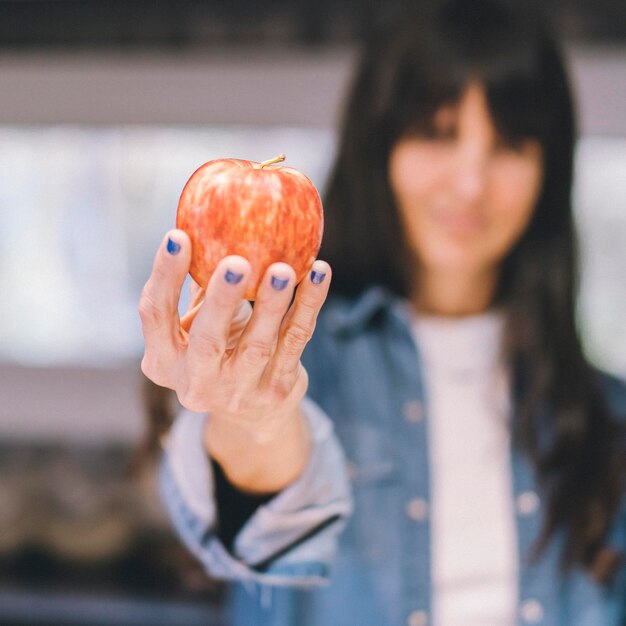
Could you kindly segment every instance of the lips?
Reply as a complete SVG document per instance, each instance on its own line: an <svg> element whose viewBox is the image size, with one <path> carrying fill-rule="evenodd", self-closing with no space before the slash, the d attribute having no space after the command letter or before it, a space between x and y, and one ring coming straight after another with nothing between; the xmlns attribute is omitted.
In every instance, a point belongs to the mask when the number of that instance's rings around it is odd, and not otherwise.
<svg viewBox="0 0 626 626"><path fill-rule="evenodd" d="M461 211L453 209L435 209L432 213L433 220L437 225L453 235L468 236L481 233L486 229L486 220L481 214L475 211Z"/></svg>

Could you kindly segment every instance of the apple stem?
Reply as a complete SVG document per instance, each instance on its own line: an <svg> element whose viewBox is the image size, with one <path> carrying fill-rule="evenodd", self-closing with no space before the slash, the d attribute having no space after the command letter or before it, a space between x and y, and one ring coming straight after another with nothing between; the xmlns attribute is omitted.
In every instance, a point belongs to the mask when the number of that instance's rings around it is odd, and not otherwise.
<svg viewBox="0 0 626 626"><path fill-rule="evenodd" d="M285 154L281 154L269 160L267 160L259 164L259 168L262 169L267 166L281 162L283 162L286 158Z"/></svg>

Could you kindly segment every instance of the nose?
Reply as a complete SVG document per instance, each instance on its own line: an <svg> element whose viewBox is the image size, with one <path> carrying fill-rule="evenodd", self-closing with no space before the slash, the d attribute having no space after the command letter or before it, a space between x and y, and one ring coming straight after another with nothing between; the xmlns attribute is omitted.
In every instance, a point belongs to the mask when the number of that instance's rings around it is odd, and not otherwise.
<svg viewBox="0 0 626 626"><path fill-rule="evenodd" d="M483 147L479 146L466 146L460 145L458 149L457 159L455 164L453 185L455 192L461 200L470 203L479 200L485 192L487 181L487 175L489 155Z"/></svg>

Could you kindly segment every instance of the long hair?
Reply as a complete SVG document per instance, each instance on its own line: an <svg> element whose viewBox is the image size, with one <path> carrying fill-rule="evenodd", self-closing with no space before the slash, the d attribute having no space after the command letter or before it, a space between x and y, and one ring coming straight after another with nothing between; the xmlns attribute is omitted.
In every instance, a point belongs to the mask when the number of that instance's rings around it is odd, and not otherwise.
<svg viewBox="0 0 626 626"><path fill-rule="evenodd" d="M576 325L577 257L571 198L576 131L572 98L560 50L545 19L525 2L490 0L449 0L423 6L413 15L404 14L392 27L374 34L364 52L347 104L337 158L325 194L326 233L321 254L334 267L333 293L350 297L377 283L405 298L411 293L415 263L400 220L388 178L388 161L391 150L400 137L427 123L442 104L458 101L470 80L478 80L484 88L496 130L510 141L536 138L544 149L544 183L529 226L503 261L494 300L507 317L504 350L511 368L515 406L513 426L514 442L533 463L546 501L543 529L535 547L538 555L558 530L566 531L561 563L566 568L578 563L590 567L602 546L622 494L624 470L623 453L618 442L623 433L613 419L596 384L596 376L584 357Z"/></svg>

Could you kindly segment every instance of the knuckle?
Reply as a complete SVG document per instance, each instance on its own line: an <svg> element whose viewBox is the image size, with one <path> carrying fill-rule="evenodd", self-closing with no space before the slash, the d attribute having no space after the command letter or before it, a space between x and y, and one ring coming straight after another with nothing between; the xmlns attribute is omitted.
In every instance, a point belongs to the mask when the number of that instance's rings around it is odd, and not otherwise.
<svg viewBox="0 0 626 626"><path fill-rule="evenodd" d="M165 320L165 316L151 296L145 288L140 298L138 309L141 321L144 326L158 327L162 326Z"/></svg>
<svg viewBox="0 0 626 626"><path fill-rule="evenodd" d="M294 362L291 360L286 360L288 361L278 364L273 371L267 387L271 390L275 390L285 388L285 384L290 393L292 388L303 383L305 390L308 386L308 374L302 365L301 361Z"/></svg>
<svg viewBox="0 0 626 626"><path fill-rule="evenodd" d="M280 405L286 400L290 393L291 389L290 385L285 384L284 379L273 379L270 383L265 395L265 403L272 406Z"/></svg>
<svg viewBox="0 0 626 626"><path fill-rule="evenodd" d="M313 324L317 317L319 310L319 305L318 301L311 297L303 296L299 302L298 307L299 315L303 317L309 324Z"/></svg>
<svg viewBox="0 0 626 626"><path fill-rule="evenodd" d="M294 363L290 358L289 360L278 363L274 369L269 385L270 389L278 388L280 385L284 384L285 379L292 379L296 376L299 366L299 362Z"/></svg>
<svg viewBox="0 0 626 626"><path fill-rule="evenodd" d="M286 329L283 338L283 344L285 352L290 355L300 354L312 336L312 330L309 328L300 324L292 323Z"/></svg>
<svg viewBox="0 0 626 626"><path fill-rule="evenodd" d="M207 408L208 404L204 395L197 389L190 387L182 391L177 391L178 400L183 407L193 412L204 412L208 410Z"/></svg>
<svg viewBox="0 0 626 626"><path fill-rule="evenodd" d="M203 357L211 359L220 358L224 351L224 347L219 339L213 334L197 329L194 331L192 325L192 333L190 336L190 342L193 342L195 348Z"/></svg>
<svg viewBox="0 0 626 626"><path fill-rule="evenodd" d="M271 405L281 404L295 393L302 397L304 396L308 387L308 373L299 361L293 366L282 370L278 369L274 371L272 375L267 382L264 399Z"/></svg>
<svg viewBox="0 0 626 626"><path fill-rule="evenodd" d="M146 354L141 361L141 370L145 377L157 385L168 388L172 388L171 382L170 378L159 364L152 358Z"/></svg>
<svg viewBox="0 0 626 626"><path fill-rule="evenodd" d="M231 397L226 405L226 410L229 415L236 418L243 416L247 412L249 408L248 403L243 397L235 395Z"/></svg>
<svg viewBox="0 0 626 626"><path fill-rule="evenodd" d="M265 342L259 341L253 341L243 344L240 351L242 359L247 363L254 365L267 362L271 358L273 350L271 345Z"/></svg>

